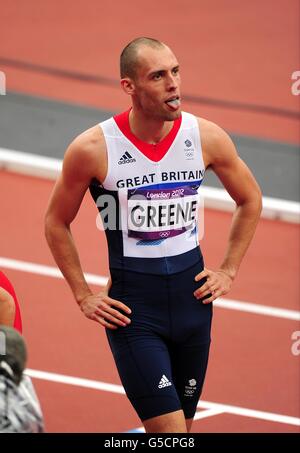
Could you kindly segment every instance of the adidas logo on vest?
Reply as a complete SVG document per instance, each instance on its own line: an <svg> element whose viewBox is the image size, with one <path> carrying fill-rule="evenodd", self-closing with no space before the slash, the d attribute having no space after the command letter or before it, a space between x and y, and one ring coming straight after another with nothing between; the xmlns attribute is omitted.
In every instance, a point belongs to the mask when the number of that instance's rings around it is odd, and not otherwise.
<svg viewBox="0 0 300 453"><path fill-rule="evenodd" d="M136 159L132 157L128 151L126 151L120 159L118 163L119 165L123 164L136 162Z"/></svg>
<svg viewBox="0 0 300 453"><path fill-rule="evenodd" d="M173 385L172 384L165 375L162 375L162 377L159 383L158 388L163 388L169 386Z"/></svg>

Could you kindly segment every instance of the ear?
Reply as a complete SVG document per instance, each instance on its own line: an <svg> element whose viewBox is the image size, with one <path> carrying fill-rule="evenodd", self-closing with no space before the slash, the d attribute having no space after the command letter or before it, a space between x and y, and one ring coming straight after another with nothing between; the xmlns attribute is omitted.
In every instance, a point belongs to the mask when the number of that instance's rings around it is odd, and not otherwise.
<svg viewBox="0 0 300 453"><path fill-rule="evenodd" d="M135 91L135 87L134 83L132 79L128 77L121 79L120 83L122 88L125 93L132 96L133 95Z"/></svg>

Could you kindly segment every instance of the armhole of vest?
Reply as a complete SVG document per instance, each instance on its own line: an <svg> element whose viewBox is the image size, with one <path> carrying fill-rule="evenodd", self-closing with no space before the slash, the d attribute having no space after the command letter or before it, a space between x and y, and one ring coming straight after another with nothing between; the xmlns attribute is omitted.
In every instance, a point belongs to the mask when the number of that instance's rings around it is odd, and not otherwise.
<svg viewBox="0 0 300 453"><path fill-rule="evenodd" d="M101 185L104 189L105 187L109 181L111 172L111 163L110 154L108 148L108 142L107 138L104 123L107 121L105 121L98 124L102 131L105 143L106 150L107 164L107 172L105 178L101 183Z"/></svg>
<svg viewBox="0 0 300 453"><path fill-rule="evenodd" d="M196 149L199 149L201 157L201 161L203 169L205 170L205 168L203 156L203 152L201 138L201 119L199 122L198 119L195 115L194 117L195 127L195 136L196 142L197 144Z"/></svg>

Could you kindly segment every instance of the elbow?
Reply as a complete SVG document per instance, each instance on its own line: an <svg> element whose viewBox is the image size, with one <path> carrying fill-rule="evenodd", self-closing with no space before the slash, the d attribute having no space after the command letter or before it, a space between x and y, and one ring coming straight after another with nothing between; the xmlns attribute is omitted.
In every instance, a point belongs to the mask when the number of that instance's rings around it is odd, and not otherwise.
<svg viewBox="0 0 300 453"><path fill-rule="evenodd" d="M49 246L62 234L66 231L70 231L70 224L62 220L52 213L48 211L47 211L44 218L44 234Z"/></svg>
<svg viewBox="0 0 300 453"><path fill-rule="evenodd" d="M262 212L263 206L262 198L263 199L262 193L260 188L258 187L257 191L256 200L258 214L259 218Z"/></svg>
<svg viewBox="0 0 300 453"><path fill-rule="evenodd" d="M51 215L47 212L44 218L44 235L49 245L51 239L52 227L53 223L52 220Z"/></svg>
<svg viewBox="0 0 300 453"><path fill-rule="evenodd" d="M263 207L262 197L262 193L260 189L259 189L255 192L257 193L252 194L251 198L249 201L248 205L254 219L255 217L257 222L261 216L262 211Z"/></svg>
<svg viewBox="0 0 300 453"><path fill-rule="evenodd" d="M259 187L258 187L251 199L251 203L252 203L257 213L258 217L260 217L263 207L262 197L262 193Z"/></svg>
<svg viewBox="0 0 300 453"><path fill-rule="evenodd" d="M49 246L52 241L52 239L55 235L55 232L59 226L59 223L50 212L47 212L44 219L44 234Z"/></svg>
<svg viewBox="0 0 300 453"><path fill-rule="evenodd" d="M243 199L236 202L237 206L245 209L250 213L251 211L251 215L260 218L263 207L262 198L262 193L259 187L256 188L256 189L251 192L251 194Z"/></svg>

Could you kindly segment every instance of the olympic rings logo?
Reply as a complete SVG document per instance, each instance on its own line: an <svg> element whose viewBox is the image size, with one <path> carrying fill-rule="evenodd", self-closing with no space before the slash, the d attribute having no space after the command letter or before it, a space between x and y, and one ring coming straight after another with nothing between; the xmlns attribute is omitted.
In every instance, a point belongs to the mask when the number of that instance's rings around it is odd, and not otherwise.
<svg viewBox="0 0 300 453"><path fill-rule="evenodd" d="M168 231L166 232L162 232L160 233L160 237L164 238L169 236L170 234L170 232Z"/></svg>
<svg viewBox="0 0 300 453"><path fill-rule="evenodd" d="M194 153L193 151L188 151L190 152L186 152L185 155L187 157L191 157L195 154Z"/></svg>

